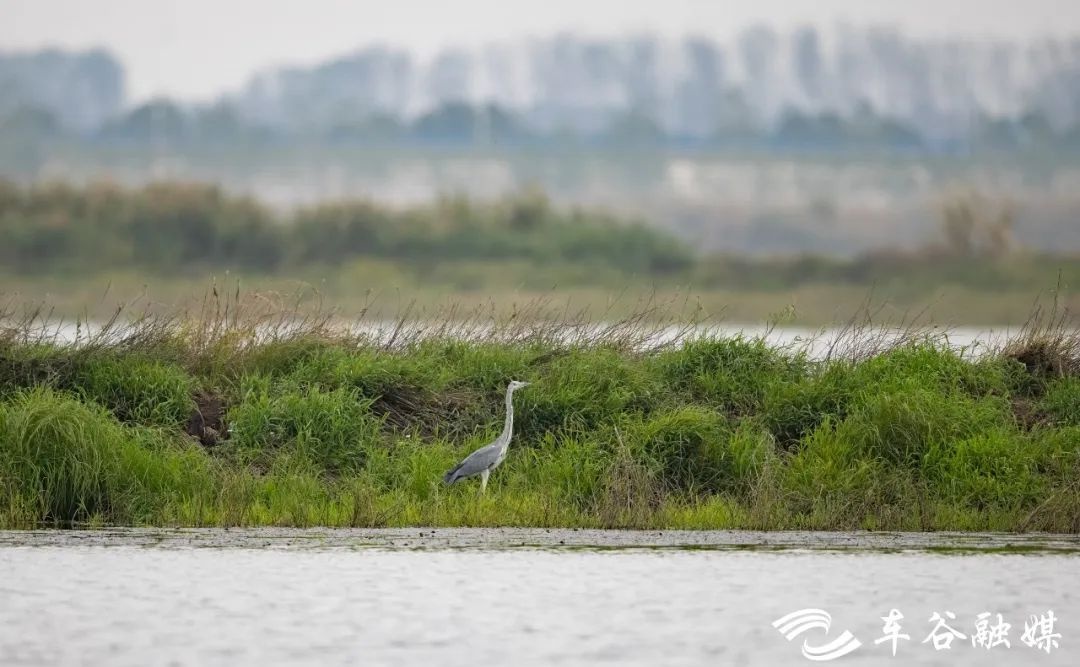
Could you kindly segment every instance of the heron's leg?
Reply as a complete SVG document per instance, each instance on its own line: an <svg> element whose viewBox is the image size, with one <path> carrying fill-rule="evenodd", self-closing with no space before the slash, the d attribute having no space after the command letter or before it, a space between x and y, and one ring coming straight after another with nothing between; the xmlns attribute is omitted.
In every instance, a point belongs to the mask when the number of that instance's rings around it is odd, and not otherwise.
<svg viewBox="0 0 1080 667"><path fill-rule="evenodd" d="M486 487L490 473L490 470L484 470L481 474L481 493L486 493Z"/></svg>

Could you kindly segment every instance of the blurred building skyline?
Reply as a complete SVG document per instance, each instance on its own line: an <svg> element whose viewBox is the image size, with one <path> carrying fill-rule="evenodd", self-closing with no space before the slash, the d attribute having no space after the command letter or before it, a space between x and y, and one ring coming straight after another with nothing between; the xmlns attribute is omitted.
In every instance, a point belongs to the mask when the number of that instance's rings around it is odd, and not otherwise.
<svg viewBox="0 0 1080 667"><path fill-rule="evenodd" d="M375 45L406 51L425 64L450 47L468 50L492 43L507 44L564 33L608 39L647 32L670 40L691 36L722 42L730 41L747 28L760 23L784 33L808 25L827 35L841 24L884 27L914 38L1025 42L1049 36L1068 37L1080 34L1080 5L1062 0L1029 0L1023 3L1000 0L910 0L902 4L886 0L822 0L812 3L760 0L717 3L706 0L625 3L614 0L597 0L587 3L559 0L542 3L510 3L493 0L461 0L452 4L402 0L392 3L350 2L343 0L267 3L256 0L149 2L141 0L41 0L30 3L12 3L4 9L5 20L0 23L0 52L36 50L52 47L79 50L103 48L116 55L127 69L128 103L137 104L158 96L206 102L243 86L254 73L282 66L307 67Z"/></svg>
<svg viewBox="0 0 1080 667"><path fill-rule="evenodd" d="M1066 133L1080 122L1080 39L966 42L948 38L910 38L892 29L850 28L827 33L807 26L787 32L754 26L725 41L696 37L673 39L651 35L617 38L587 38L568 34L519 42L495 42L471 49L450 48L423 62L405 50L375 47L361 50L309 67L282 67L255 75L243 89L224 98L245 119L267 127L296 132L306 128L344 126L374 114L410 120L451 104L479 107L489 104L516 115L529 129L544 132L658 134L695 140L770 132L789 121L792 113L814 117L833 115L848 122L867 115L899 122L931 144L967 138L986 118L1017 120L1035 115L1052 130Z"/></svg>
<svg viewBox="0 0 1080 667"><path fill-rule="evenodd" d="M127 93L127 64L103 49L81 52L49 50L0 54L0 126L55 134L55 130L108 140L150 139L170 143L260 136L393 143L408 141L511 145L560 136L612 143L671 142L734 146L774 139L785 145L836 149L857 144L896 148L1036 145L1080 134L1080 37L1020 41L913 38L891 29L857 27L825 32L804 26L787 32L752 26L729 40L651 35L594 39L570 34L442 50L426 60L402 48L370 47L348 52L312 66L287 66L255 72L244 84L205 105L164 98L133 106Z"/></svg>

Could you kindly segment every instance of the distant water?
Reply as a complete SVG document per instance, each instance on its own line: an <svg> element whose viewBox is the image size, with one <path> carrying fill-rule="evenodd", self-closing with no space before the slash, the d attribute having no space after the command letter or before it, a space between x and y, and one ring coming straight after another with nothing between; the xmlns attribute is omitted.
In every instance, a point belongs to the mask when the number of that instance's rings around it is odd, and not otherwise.
<svg viewBox="0 0 1080 667"><path fill-rule="evenodd" d="M966 536L764 533L625 533L493 530L289 531L249 530L0 533L0 665L469 665L809 665L801 653L804 640L812 649L848 633L861 644L835 664L865 665L1080 665L1080 544L1075 537L1029 538ZM954 612L950 625L970 637L980 612L1002 613L1011 647L974 648L969 640L954 640L949 651L936 651L924 640L933 628L932 613ZM789 643L771 623L804 607L823 609L832 616L829 631L814 628ZM1026 618L1053 610L1059 647L1047 655L1021 643ZM888 643L876 644L891 608L903 614L896 659Z"/></svg>
<svg viewBox="0 0 1080 667"><path fill-rule="evenodd" d="M854 341L864 350L871 341L883 344L900 339L910 333L900 329L877 328L864 330L854 337L850 329L840 328L776 327L744 324L701 325L690 329L671 326L649 330L646 344L661 344L684 336L695 337L720 338L739 336L750 338L762 338L774 347L805 351L812 357L821 358L833 350L840 353L851 349ZM1018 327L999 326L995 327L937 327L920 330L921 334L927 335L942 343L976 356L1000 344L1017 331ZM419 332L436 330L421 322L401 328L395 321L365 322L351 326L353 330L380 341L404 340ZM100 331L101 325L96 323L79 325L69 322L44 323L33 335L63 343L83 342L87 337ZM446 335L466 337L487 331L483 326L469 323L445 325ZM602 331L607 325L599 323L585 327L567 327L566 338L588 338L590 331ZM112 334L123 335L123 328L118 328Z"/></svg>

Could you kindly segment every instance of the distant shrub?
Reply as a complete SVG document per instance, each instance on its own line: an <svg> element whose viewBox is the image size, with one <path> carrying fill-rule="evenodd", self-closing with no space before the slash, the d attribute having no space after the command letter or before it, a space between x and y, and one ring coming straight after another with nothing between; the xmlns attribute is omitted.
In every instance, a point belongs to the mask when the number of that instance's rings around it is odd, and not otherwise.
<svg viewBox="0 0 1080 667"><path fill-rule="evenodd" d="M530 193L496 202L475 203L463 198L446 198L432 206L400 211L365 201L342 201L300 210L280 221L267 208L250 199L228 194L216 186L160 182L137 189L125 189L110 185L7 187L0 203L0 261L25 273L129 266L174 272L194 265L271 272L289 266L338 265L355 258L383 258L421 264L435 262L526 260L530 265L573 264L613 268L620 272L656 275L684 272L697 261L691 248L666 232L600 213L564 212L552 207L544 196Z"/></svg>

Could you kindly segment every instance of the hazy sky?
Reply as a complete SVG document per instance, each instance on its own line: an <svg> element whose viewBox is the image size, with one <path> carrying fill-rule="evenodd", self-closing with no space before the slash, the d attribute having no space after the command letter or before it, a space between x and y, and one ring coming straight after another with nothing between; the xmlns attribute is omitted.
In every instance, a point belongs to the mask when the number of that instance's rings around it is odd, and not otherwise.
<svg viewBox="0 0 1080 667"><path fill-rule="evenodd" d="M82 47L105 46L119 56L128 70L129 98L135 101L159 94L204 99L242 84L253 71L281 63L309 64L372 43L400 44L426 55L446 44L465 44L545 35L564 30L603 35L645 30L674 36L690 32L725 38L750 23L765 22L784 29L804 22L827 27L843 21L855 24L892 24L911 34L1025 37L1047 34L1080 35L1080 0L663 0L351 0L185 0L181 2L154 0L0 0L0 51L46 46Z"/></svg>

